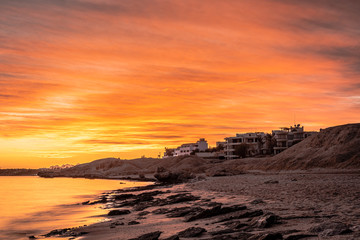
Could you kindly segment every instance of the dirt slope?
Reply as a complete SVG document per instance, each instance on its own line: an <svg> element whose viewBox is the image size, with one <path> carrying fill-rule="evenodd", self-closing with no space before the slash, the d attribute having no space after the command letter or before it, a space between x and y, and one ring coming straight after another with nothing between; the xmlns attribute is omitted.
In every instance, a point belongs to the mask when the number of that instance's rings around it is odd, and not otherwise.
<svg viewBox="0 0 360 240"><path fill-rule="evenodd" d="M209 161L195 156L183 156L179 157L173 157L164 159L150 158L142 158L130 160L123 160L116 158L109 158L96 160L89 163L81 164L71 168L63 170L60 175L69 176L73 176L82 177L91 176L95 177L108 176L131 175L140 173L151 174L155 173L158 167L162 167L174 172L179 171L188 171L196 173L203 172L206 167Z"/></svg>
<svg viewBox="0 0 360 240"><path fill-rule="evenodd" d="M347 124L328 128L308 138L279 154L269 159L263 168L270 170L292 170L299 169L322 168L360 168L360 124Z"/></svg>

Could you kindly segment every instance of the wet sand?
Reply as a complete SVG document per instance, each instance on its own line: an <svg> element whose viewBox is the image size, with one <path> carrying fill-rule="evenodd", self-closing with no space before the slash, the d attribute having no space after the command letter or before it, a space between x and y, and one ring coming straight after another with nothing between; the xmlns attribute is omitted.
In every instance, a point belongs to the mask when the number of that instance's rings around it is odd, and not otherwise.
<svg viewBox="0 0 360 240"><path fill-rule="evenodd" d="M346 173L324 172L319 173L307 171L307 172L263 173L255 172L236 176L214 177L205 180L170 186L160 186L140 191L118 191L100 198L107 210L127 210L131 212L121 211L122 215L106 216L109 221L67 231L66 236L77 235L77 239L95 240L102 239L106 240L125 239L168 239L173 239L225 239L360 239L360 176L359 172ZM152 232L153 236L139 237ZM184 233L180 232L189 228L193 228ZM189 238L183 236L194 236Z"/></svg>

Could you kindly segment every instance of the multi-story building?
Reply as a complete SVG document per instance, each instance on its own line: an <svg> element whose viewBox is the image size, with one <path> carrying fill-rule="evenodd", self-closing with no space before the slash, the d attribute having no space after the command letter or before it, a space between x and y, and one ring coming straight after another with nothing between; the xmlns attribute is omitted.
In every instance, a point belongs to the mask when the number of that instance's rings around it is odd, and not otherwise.
<svg viewBox="0 0 360 240"><path fill-rule="evenodd" d="M241 145L242 144L246 144L246 156L253 156L262 153L265 148L266 150L265 133L261 132L257 132L255 133L250 133L238 134L237 133L235 137L229 137L225 138L225 142L220 143L224 145L225 157L227 159L231 159L238 158L239 156L235 154L235 153L237 146Z"/></svg>
<svg viewBox="0 0 360 240"><path fill-rule="evenodd" d="M201 138L195 143L191 143L183 144L180 146L174 149L171 149L172 155L173 156L178 156L189 155L193 152L196 151L203 152L207 150L208 149L208 145L207 141L203 138ZM167 152L165 152L164 157L169 157Z"/></svg>
<svg viewBox="0 0 360 240"><path fill-rule="evenodd" d="M287 128L282 128L279 130L273 130L272 134L266 134L263 132L258 132L237 134L233 137L228 137L222 142L216 142L216 147L219 148L216 153L202 153L198 154L200 157L216 158L214 157L223 158L225 153L225 159L230 159L239 158L239 152L237 148L241 148L240 145L244 145L246 153L242 156L246 157L258 155L277 154L310 136L316 133L315 131L304 131L304 127L298 124ZM203 137L195 143L182 144L181 146L173 149L166 149L164 156L164 158L171 156L178 156L189 155L194 152L205 152L208 148L208 143Z"/></svg>
<svg viewBox="0 0 360 240"><path fill-rule="evenodd" d="M274 154L277 154L281 152L299 142L317 132L313 131L304 131L304 126L300 126L300 124L298 124L293 126L282 128L279 130L273 130L272 133L276 141L276 146L274 146Z"/></svg>

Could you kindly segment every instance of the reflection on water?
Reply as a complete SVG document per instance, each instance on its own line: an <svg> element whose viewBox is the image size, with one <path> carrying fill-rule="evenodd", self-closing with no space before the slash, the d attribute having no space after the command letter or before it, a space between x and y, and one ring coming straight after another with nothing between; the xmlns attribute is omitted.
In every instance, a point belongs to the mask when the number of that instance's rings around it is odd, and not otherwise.
<svg viewBox="0 0 360 240"><path fill-rule="evenodd" d="M82 205L78 203L94 199L96 195L105 191L123 188L148 185L150 183L138 182L120 181L126 184L119 184L120 180L99 180L64 178L16 177L0 177L0 211L1 215L0 222L0 239L28 239L28 236L42 234L54 229L79 226L89 224L104 219L104 215L107 211L102 210L99 205Z"/></svg>

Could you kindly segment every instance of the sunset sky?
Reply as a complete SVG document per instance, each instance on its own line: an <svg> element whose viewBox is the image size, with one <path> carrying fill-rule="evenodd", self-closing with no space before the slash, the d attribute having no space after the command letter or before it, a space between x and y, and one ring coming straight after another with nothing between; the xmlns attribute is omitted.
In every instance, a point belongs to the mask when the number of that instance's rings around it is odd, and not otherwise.
<svg viewBox="0 0 360 240"><path fill-rule="evenodd" d="M105 157L135 158L143 155L155 157L166 147L172 147L204 137L213 146L224 138L241 132L266 131L292 125L295 121L305 126L306 131L360 121L360 1L316 0L283 1L277 0L74 0L0 0L0 168L20 167L33 168L68 163L81 163Z"/></svg>

